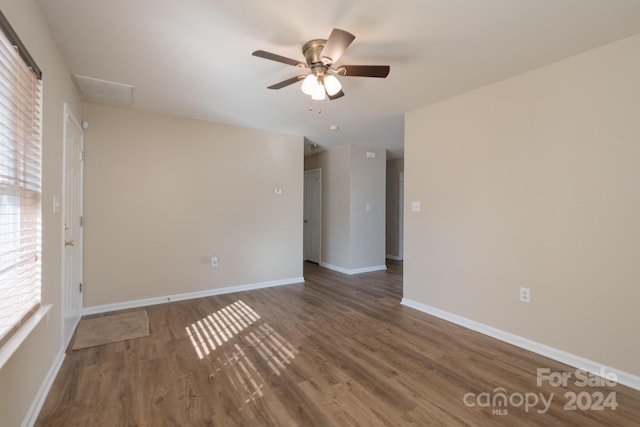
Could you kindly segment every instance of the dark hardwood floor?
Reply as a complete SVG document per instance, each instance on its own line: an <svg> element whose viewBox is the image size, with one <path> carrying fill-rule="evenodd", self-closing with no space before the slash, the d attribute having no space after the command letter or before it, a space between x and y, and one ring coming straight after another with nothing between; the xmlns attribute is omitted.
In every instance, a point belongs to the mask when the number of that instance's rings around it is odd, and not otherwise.
<svg viewBox="0 0 640 427"><path fill-rule="evenodd" d="M389 271L347 276L307 263L304 272L306 283L191 300L147 307L150 323L150 336L142 338L69 352L38 418L38 426L372 426L483 425L534 426L570 425L583 426L638 426L640 421L640 392L621 386L578 387L575 383L575 369L400 305L402 294L402 263L389 261ZM537 386L537 368L547 368L550 375L565 372L573 376L566 386L552 387L547 380ZM573 392L578 397L575 410L566 410ZM600 392L603 410L596 410ZM547 409L541 398L552 402Z"/></svg>

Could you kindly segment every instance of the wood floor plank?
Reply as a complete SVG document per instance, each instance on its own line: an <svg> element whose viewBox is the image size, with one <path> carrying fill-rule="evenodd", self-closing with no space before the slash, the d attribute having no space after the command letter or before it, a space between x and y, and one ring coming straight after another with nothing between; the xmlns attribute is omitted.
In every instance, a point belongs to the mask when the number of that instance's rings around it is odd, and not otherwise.
<svg viewBox="0 0 640 427"><path fill-rule="evenodd" d="M421 426L433 425L474 426L512 425L531 426L636 426L640 417L640 392L622 386L581 388L570 383L563 387L536 386L536 368L549 368L551 372L575 373L573 368L401 305L402 291L402 262L389 261L387 271L348 276L309 263L305 264L305 283L170 303L147 307L151 330L148 337L69 352L37 420L36 426ZM526 410L521 406L480 406L478 396L502 390L511 395L538 393L555 396L547 412L540 413L541 405ZM616 410L565 410L565 393L579 393L614 392L618 403ZM471 393L473 405L464 404ZM501 416L495 409L505 409Z"/></svg>

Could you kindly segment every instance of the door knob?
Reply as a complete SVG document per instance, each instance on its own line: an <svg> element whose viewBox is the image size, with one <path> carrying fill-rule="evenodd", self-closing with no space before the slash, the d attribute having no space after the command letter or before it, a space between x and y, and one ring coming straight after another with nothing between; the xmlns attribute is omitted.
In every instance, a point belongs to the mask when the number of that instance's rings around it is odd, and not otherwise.
<svg viewBox="0 0 640 427"><path fill-rule="evenodd" d="M73 240L69 241L65 241L65 247L68 246L73 246L75 245L75 241Z"/></svg>

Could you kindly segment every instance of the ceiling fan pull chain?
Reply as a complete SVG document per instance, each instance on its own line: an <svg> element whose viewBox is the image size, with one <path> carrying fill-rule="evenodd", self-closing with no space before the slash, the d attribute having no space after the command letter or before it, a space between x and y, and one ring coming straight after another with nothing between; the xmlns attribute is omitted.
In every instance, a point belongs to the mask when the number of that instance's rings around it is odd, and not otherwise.
<svg viewBox="0 0 640 427"><path fill-rule="evenodd" d="M320 114L322 113L321 105L319 101L316 101L317 105L317 109L319 115ZM312 100L310 105L309 107L309 111L312 112L313 112L314 108L314 100Z"/></svg>

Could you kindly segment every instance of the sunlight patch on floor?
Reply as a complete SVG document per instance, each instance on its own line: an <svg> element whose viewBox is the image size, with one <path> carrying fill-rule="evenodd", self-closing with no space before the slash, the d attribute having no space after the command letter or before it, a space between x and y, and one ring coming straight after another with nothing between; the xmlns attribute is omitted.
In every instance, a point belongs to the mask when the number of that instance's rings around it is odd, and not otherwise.
<svg viewBox="0 0 640 427"><path fill-rule="evenodd" d="M264 394L262 390L264 386L264 380L255 366L250 360L243 349L235 343L233 352L223 354L226 361L225 365L231 367L232 375L228 375L234 389L241 392L247 396L245 403L261 398Z"/></svg>
<svg viewBox="0 0 640 427"><path fill-rule="evenodd" d="M185 328L188 335L199 358L202 359L213 351L250 326L261 318L250 306L239 300L197 321Z"/></svg>
<svg viewBox="0 0 640 427"><path fill-rule="evenodd" d="M264 323L253 330L243 337L248 344L254 347L257 352L276 375L280 375L282 370L286 369L286 365L290 364L298 352L288 341L279 334L268 324Z"/></svg>
<svg viewBox="0 0 640 427"><path fill-rule="evenodd" d="M260 315L243 301L239 300L193 323L185 328L187 334L199 359L203 359L216 353L215 359L220 365L211 375L211 379L223 370L235 390L243 396L245 404L260 398L264 395L265 382L259 370L246 352L253 351L260 357L275 375L280 376L298 353L292 344L268 324L261 319Z"/></svg>

